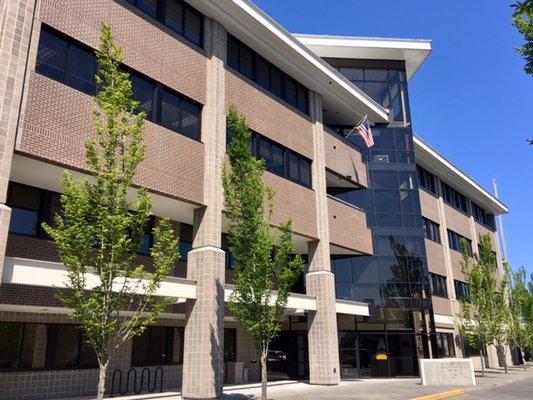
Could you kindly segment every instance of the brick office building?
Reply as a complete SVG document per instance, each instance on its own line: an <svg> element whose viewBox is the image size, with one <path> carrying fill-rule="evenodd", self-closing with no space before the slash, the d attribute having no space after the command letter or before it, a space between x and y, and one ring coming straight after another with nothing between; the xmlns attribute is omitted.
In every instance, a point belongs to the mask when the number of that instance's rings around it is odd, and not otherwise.
<svg viewBox="0 0 533 400"><path fill-rule="evenodd" d="M86 173L84 142L95 133L90 112L94 105L96 63L93 50L98 47L101 21L108 22L125 53L125 67L131 73L135 96L147 113L146 134L148 157L139 170L136 184L148 188L154 199L154 225L159 217L171 217L181 237L182 258L158 294L179 298L157 324L122 348L110 368L107 385L110 390L114 371L149 371L162 379L163 388L181 387L185 398L213 398L220 394L223 382L259 378L254 348L224 307L232 288L231 256L227 253L221 175L226 143L225 113L230 104L236 105L254 132L254 153L267 161L266 181L276 190L273 224L292 218L297 251L306 256L307 270L288 301L285 328L272 347L270 370L273 378L306 378L315 384L335 384L348 377L417 375L417 358L469 355L454 326L459 297L467 292L456 246L462 237L469 239L475 253L480 233L489 233L499 255L494 216L508 211L503 204L413 133L409 114L408 82L431 51L430 42L291 35L249 1L167 0L4 0L0 2L0 132L2 159L0 166L0 392L5 399L54 398L93 394L98 375L93 354L85 348L83 336L55 296L64 279L57 251L39 226L57 211L61 176L65 168L82 177ZM368 151L357 135L344 136L366 114L372 122L376 144ZM146 264L151 261L144 248L140 256Z"/></svg>

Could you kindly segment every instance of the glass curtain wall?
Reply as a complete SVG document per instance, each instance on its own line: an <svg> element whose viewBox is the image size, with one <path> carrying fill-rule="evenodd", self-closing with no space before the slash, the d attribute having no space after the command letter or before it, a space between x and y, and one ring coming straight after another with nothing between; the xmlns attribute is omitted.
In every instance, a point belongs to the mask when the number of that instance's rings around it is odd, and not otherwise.
<svg viewBox="0 0 533 400"><path fill-rule="evenodd" d="M391 123L385 126L373 126L373 132L375 145L368 150L358 134L351 134L348 140L360 147L369 172L370 185L368 189L342 192L333 188L328 193L361 208L366 212L368 225L372 230L375 256L332 258L332 268L335 274L337 298L342 298L370 303L370 317L359 317L339 316L341 371L343 377L418 375L418 358L430 357L430 333L434 332L432 318L428 271L424 240L424 232L417 183L417 176L412 131L408 120L405 72L385 69L353 68L338 68L342 73L384 106L391 109ZM345 136L354 126L348 127L333 127L341 135Z"/></svg>

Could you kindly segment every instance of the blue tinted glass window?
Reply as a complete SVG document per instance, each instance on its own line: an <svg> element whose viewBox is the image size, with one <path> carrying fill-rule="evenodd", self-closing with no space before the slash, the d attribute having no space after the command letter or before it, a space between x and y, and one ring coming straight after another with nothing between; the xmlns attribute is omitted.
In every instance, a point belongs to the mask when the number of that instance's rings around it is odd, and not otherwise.
<svg viewBox="0 0 533 400"><path fill-rule="evenodd" d="M297 108L298 105L297 92L296 83L291 78L287 77L285 77L285 83L284 87L285 91L285 100L290 104Z"/></svg>
<svg viewBox="0 0 533 400"><path fill-rule="evenodd" d="M202 19L201 15L187 7L185 10L184 32L184 37L186 38L198 46L202 47Z"/></svg>
<svg viewBox="0 0 533 400"><path fill-rule="evenodd" d="M239 63L240 71L242 74L250 79L253 79L253 56L252 52L248 49L241 45L239 51L240 65Z"/></svg>
<svg viewBox="0 0 533 400"><path fill-rule="evenodd" d="M280 176L284 176L284 151L280 146L273 144L272 145L272 172Z"/></svg>
<svg viewBox="0 0 533 400"><path fill-rule="evenodd" d="M167 0L165 6L165 16L164 21L165 25L177 33L182 34L183 30L183 5L179 2L175 0Z"/></svg>
<svg viewBox="0 0 533 400"><path fill-rule="evenodd" d="M133 73L131 76L133 96L132 96L134 100L139 101L139 105L138 110L146 112L146 117L149 121L153 119L153 100L154 94L155 84Z"/></svg>
<svg viewBox="0 0 533 400"><path fill-rule="evenodd" d="M270 89L273 94L279 97L283 96L282 95L282 77L281 72L274 67L271 67L270 71L271 75L270 84Z"/></svg>
<svg viewBox="0 0 533 400"><path fill-rule="evenodd" d="M271 154L270 150L271 150L270 142L264 138L260 137L259 140L258 147L259 145L259 150L258 157L264 161L266 165L266 169L270 171L271 169Z"/></svg>
<svg viewBox="0 0 533 400"><path fill-rule="evenodd" d="M227 64L232 68L236 70L239 70L239 44L235 39L230 36L228 36L227 43Z"/></svg>
<svg viewBox="0 0 533 400"><path fill-rule="evenodd" d="M68 42L65 40L43 29L40 36L38 51L37 55L36 70L40 73L54 79L62 81L64 77L66 66L68 46Z"/></svg>
<svg viewBox="0 0 533 400"><path fill-rule="evenodd" d="M302 159L300 159L300 180L299 178L300 183L301 183L306 186L310 186L311 184L311 170L309 161Z"/></svg>
<svg viewBox="0 0 533 400"><path fill-rule="evenodd" d="M9 191L9 197L8 204L12 211L9 232L31 236L36 236L38 232L39 213L41 202L41 190L31 187L14 183L11 183Z"/></svg>
<svg viewBox="0 0 533 400"><path fill-rule="evenodd" d="M154 18L158 17L157 16L157 0L136 0L136 5L140 10Z"/></svg>
<svg viewBox="0 0 533 400"><path fill-rule="evenodd" d="M181 101L181 116L182 120L181 123L182 129L181 133L186 136L195 140L199 140L200 136L200 107L187 101Z"/></svg>
<svg viewBox="0 0 533 400"><path fill-rule="evenodd" d="M256 79L257 83L264 88L268 90L270 89L270 71L269 64L263 59L259 57L256 60L256 75L257 73Z"/></svg>
<svg viewBox="0 0 533 400"><path fill-rule="evenodd" d="M174 131L179 132L180 126L180 98L176 95L166 90L162 90L161 97L161 124L165 127Z"/></svg>

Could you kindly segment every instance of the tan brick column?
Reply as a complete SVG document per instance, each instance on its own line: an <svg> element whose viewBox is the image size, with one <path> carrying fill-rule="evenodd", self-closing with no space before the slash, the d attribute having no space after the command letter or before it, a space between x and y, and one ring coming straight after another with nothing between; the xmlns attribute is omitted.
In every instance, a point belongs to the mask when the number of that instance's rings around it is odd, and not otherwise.
<svg viewBox="0 0 533 400"><path fill-rule="evenodd" d="M226 143L224 62L226 51L226 33L220 24L210 19L205 19L205 48L208 55L206 99L202 114L202 141L205 146L204 197L206 207L196 210L194 216L194 232L193 249L188 254L187 278L197 280L197 300L187 302L187 320L185 330L182 396L186 399L209 399L219 397L222 393L224 375L223 354L224 324L224 290L225 254L221 248L221 224L223 200L222 171Z"/></svg>
<svg viewBox="0 0 533 400"><path fill-rule="evenodd" d="M340 380L340 374L338 338L335 302L335 291L334 276L331 271L329 243L329 234L325 168L324 137L322 118L322 103L319 93L310 92L309 99L310 112L313 122L314 157L312 167L313 188L316 195L316 214L318 240L309 243L309 271L306 277L306 289L308 294L316 296L317 302L317 310L309 312L308 317L309 360L310 366L310 383L328 385L338 384Z"/></svg>
<svg viewBox="0 0 533 400"><path fill-rule="evenodd" d="M5 205L17 127L18 123L31 36L36 0L4 0L0 8L0 279L2 274L8 230L10 221L10 209Z"/></svg>

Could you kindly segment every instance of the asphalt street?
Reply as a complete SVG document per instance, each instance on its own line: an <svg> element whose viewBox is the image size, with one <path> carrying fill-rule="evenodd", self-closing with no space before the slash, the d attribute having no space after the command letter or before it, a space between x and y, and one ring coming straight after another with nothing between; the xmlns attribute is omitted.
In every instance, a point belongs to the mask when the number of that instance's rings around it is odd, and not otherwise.
<svg viewBox="0 0 533 400"><path fill-rule="evenodd" d="M458 399L465 400L510 400L525 399L529 400L533 399L533 378L527 378L507 385L485 389L472 391L462 396L458 397Z"/></svg>

